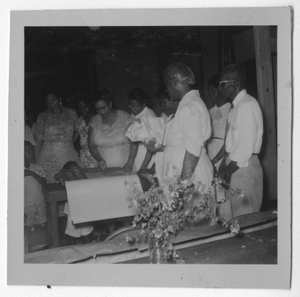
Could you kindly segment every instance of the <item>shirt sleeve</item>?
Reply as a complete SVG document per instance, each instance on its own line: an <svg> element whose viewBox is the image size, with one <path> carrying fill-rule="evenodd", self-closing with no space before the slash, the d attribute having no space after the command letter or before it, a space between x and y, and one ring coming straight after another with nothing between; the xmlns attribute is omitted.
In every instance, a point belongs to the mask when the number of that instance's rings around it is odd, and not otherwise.
<svg viewBox="0 0 300 297"><path fill-rule="evenodd" d="M203 145L203 139L201 133L202 129L201 128L201 112L199 108L194 104L190 103L181 107L180 116L180 123L181 131L184 147L187 151L197 157L200 157L201 149Z"/></svg>
<svg viewBox="0 0 300 297"><path fill-rule="evenodd" d="M254 104L250 102L247 102L241 106L239 112L237 116L237 120L236 127L229 128L237 131L232 131L233 134L235 134L235 144L230 153L229 156L231 160L236 161L239 167L244 167L248 166L248 162L255 150L255 146L257 142L257 133L259 124L257 118L257 113L259 112Z"/></svg>
<svg viewBox="0 0 300 297"><path fill-rule="evenodd" d="M128 113L124 111L122 111L122 121L125 128L126 126L126 130L128 129L131 124L132 124L134 120L133 116L132 116Z"/></svg>

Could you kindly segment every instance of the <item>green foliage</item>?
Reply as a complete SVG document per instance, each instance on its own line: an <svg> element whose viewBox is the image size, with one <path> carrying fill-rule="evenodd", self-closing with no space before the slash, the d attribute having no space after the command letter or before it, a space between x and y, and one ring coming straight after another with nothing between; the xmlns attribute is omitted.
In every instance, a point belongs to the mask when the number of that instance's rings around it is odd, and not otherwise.
<svg viewBox="0 0 300 297"><path fill-rule="evenodd" d="M188 221L199 218L206 219L210 219L215 216L214 199L212 193L212 189L208 189L200 182L195 183L192 178L185 180L181 180L178 178L169 181L162 187L156 187L152 175L146 175L152 185L148 191L144 192L136 191L135 196L129 198L129 207L134 207L139 210L139 214L134 217L133 226L141 228L140 234L135 236L130 236L126 233L126 241L130 244L144 241L149 243L153 241L157 241L159 245L164 249L164 255L167 263L172 258L172 262L181 263L183 262L180 256L168 241L170 234L176 235L179 231L183 229Z"/></svg>

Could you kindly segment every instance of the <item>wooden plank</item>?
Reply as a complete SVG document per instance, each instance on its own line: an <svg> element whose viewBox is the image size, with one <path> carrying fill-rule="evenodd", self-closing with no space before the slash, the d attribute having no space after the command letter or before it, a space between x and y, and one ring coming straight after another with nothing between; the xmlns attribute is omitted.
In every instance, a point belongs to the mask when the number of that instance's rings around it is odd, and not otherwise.
<svg viewBox="0 0 300 297"><path fill-rule="evenodd" d="M58 219L57 208L57 203L55 202L51 203L50 203L51 221L52 242L52 244L53 247L58 247L60 246L59 233Z"/></svg>
<svg viewBox="0 0 300 297"><path fill-rule="evenodd" d="M46 201L50 203L53 202L60 202L67 201L67 195L65 189L61 189L63 190L47 192L46 197Z"/></svg>
<svg viewBox="0 0 300 297"><path fill-rule="evenodd" d="M258 94L258 102L259 102L263 113L264 121L264 129L263 142L261 154L261 159L264 172L264 177L265 197L271 200L277 199L277 132L276 125L275 102L273 80L272 62L271 58L270 39L270 30L269 26L254 26L254 36L256 60Z"/></svg>
<svg viewBox="0 0 300 297"><path fill-rule="evenodd" d="M228 238L215 242L206 243L183 249L179 251L186 264L266 264L277 264L277 226L275 226L270 228L253 231L242 236ZM149 264L149 259L146 255L145 257L127 261L122 261L122 264Z"/></svg>
<svg viewBox="0 0 300 297"><path fill-rule="evenodd" d="M117 261L122 261L122 257L128 259L132 257L136 258L145 256L143 253L147 251L147 246L145 243L141 243L133 245L129 245L125 240L125 232L111 241L94 243L69 247L64 247L55 249L36 252L25 255L25 263L71 263L85 261L83 262L100 263L114 263ZM217 238L222 239L226 236L231 237L230 231L219 225L207 226L196 228L185 229L176 236L172 237L171 240L178 248L185 247L187 243L191 246L210 241L215 241ZM240 226L242 231L246 233L246 228L253 230L263 228L263 225L268 228L272 224L277 224L277 214L271 210L266 212L256 213L243 216L235 219ZM138 230L133 230L132 234L141 232ZM101 255L103 256L93 257L96 255Z"/></svg>

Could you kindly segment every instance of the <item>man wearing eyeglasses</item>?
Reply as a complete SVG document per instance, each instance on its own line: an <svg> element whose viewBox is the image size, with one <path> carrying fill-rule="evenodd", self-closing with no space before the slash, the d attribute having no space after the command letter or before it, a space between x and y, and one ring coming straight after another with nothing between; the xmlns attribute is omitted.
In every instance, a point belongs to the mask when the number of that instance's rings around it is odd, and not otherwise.
<svg viewBox="0 0 300 297"><path fill-rule="evenodd" d="M220 76L221 80L218 87L219 92L224 94L232 104L232 107L229 116L226 130L225 145L218 155L213 160L214 164L222 159L218 172L219 176L229 185L231 189L241 189L244 197L232 196L229 198L231 211L227 213L225 203L223 208L222 202L219 206L219 215L223 215L223 210L227 219L248 213L260 211L263 193L263 171L258 156L261 150L263 131L263 119L261 110L257 100L248 94L245 88L246 80L246 71L241 65L233 64L225 67Z"/></svg>

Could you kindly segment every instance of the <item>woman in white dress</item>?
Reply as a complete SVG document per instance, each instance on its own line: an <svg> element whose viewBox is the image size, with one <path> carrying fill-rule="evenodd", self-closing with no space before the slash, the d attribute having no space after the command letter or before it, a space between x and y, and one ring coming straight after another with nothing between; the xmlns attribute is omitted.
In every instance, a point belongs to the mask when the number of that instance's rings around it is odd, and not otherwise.
<svg viewBox="0 0 300 297"><path fill-rule="evenodd" d="M192 85L195 84L195 78L191 69L183 63L175 63L168 66L164 71L164 75L167 92L171 98L179 98L180 102L166 138L166 145L163 156L163 180L166 181L171 178L178 176L183 180L188 178L194 176L195 181L201 181L208 189L213 179L213 169L210 161L206 153L205 143L209 138L211 134L211 128L210 117L207 109L199 94L199 90L193 90Z"/></svg>
<svg viewBox="0 0 300 297"><path fill-rule="evenodd" d="M126 132L126 136L134 142L136 155L135 155L132 172L137 173L141 173L148 169L152 167L154 161L154 157L152 153L147 150L145 143L150 139L152 134L154 135L155 130L163 129L164 125L160 125L160 119L156 115L153 110L147 107L146 104L148 100L148 97L145 91L139 88L135 88L130 91L128 95L128 105L131 111L131 114L134 119L133 123ZM163 133L161 133L161 138L163 137Z"/></svg>

